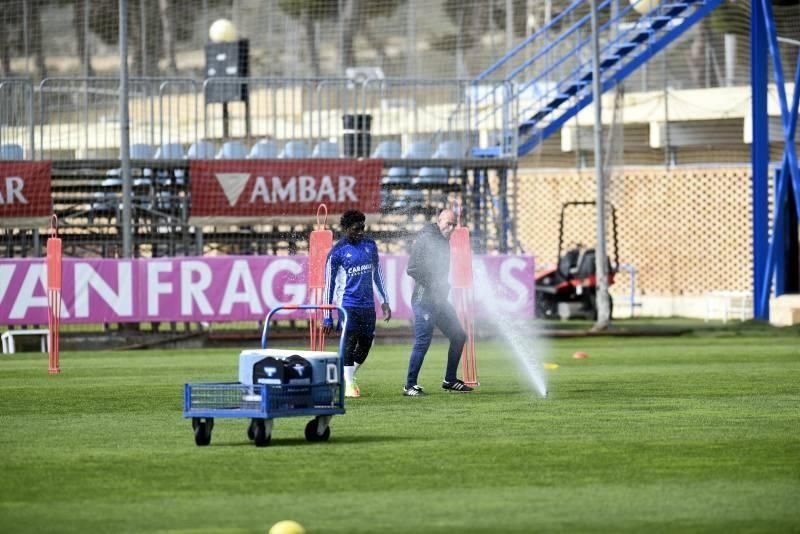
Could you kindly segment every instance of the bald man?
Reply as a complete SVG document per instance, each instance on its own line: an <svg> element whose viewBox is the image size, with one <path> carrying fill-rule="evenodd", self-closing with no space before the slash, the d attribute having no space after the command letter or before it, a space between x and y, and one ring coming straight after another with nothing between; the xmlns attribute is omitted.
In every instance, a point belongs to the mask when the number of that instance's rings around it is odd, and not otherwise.
<svg viewBox="0 0 800 534"><path fill-rule="evenodd" d="M450 288L449 283L450 251L449 240L456 226L456 214L450 209L441 211L436 223L427 224L419 233L412 247L407 272L415 281L412 297L412 307L414 314L415 341L411 352L406 384L403 389L403 396L425 396L425 391L417 382L424 359L431 343L434 327L438 327L449 340L448 358L442 388L447 391L464 393L471 392L472 388L466 385L456 376L461 356L466 339L466 335L448 298Z"/></svg>

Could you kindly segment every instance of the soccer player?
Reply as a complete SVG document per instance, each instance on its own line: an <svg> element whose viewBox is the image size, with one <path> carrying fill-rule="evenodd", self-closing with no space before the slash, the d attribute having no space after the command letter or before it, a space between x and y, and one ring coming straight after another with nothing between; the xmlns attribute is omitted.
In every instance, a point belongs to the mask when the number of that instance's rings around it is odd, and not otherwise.
<svg viewBox="0 0 800 534"><path fill-rule="evenodd" d="M412 247L407 272L415 281L411 302L414 316L415 341L410 357L406 384L403 388L403 396L422 396L426 394L423 388L417 384L418 376L432 340L434 326L438 327L450 341L445 376L441 387L447 391L464 393L471 392L472 388L456 377L456 373L467 337L458 319L456 312L448 300L449 291L450 249L449 240L456 226L456 214L451 210L447 209L440 212L436 223L426 225L419 233Z"/></svg>
<svg viewBox="0 0 800 534"><path fill-rule="evenodd" d="M384 319L390 321L392 313L387 297L376 244L373 240L365 237L365 214L356 210L349 210L342 215L340 222L345 237L336 243L329 253L326 261L324 299L325 304L338 304L348 312L348 322L345 334L344 363L345 397L360 397L361 393L356 380L356 372L364 364L373 342L376 322L376 314L374 302L373 281L378 291ZM326 335L330 333L333 325L330 311L325 311L323 326Z"/></svg>

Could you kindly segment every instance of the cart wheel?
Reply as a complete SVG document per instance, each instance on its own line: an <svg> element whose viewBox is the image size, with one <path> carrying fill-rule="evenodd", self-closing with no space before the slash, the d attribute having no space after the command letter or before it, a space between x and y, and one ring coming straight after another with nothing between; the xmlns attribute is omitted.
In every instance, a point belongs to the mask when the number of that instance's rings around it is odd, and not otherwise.
<svg viewBox="0 0 800 534"><path fill-rule="evenodd" d="M249 440L253 441L255 438L255 431L256 419L252 419L248 427L247 432L247 436Z"/></svg>
<svg viewBox="0 0 800 534"><path fill-rule="evenodd" d="M211 438L211 433L213 426L213 419L207 419L193 418L193 424L196 446L206 446L210 444Z"/></svg>
<svg viewBox="0 0 800 534"><path fill-rule="evenodd" d="M314 418L308 423L305 428L305 436L308 442L328 441L330 434L330 426L327 427L322 435L317 434L318 419Z"/></svg>
<svg viewBox="0 0 800 534"><path fill-rule="evenodd" d="M267 434L265 426L265 423L263 419L253 419L251 425L253 429L253 437L254 443L257 447L261 447L268 446L271 440L271 434Z"/></svg>

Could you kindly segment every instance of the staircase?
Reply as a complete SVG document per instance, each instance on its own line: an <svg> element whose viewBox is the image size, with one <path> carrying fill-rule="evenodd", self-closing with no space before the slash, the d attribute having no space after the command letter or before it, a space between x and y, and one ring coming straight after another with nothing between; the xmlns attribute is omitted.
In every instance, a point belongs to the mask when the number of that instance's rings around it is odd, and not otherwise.
<svg viewBox="0 0 800 534"><path fill-rule="evenodd" d="M495 95L479 96L472 103L477 131L499 122L505 125L487 147L473 149L473 157L505 157L524 156L564 125L571 118L592 102L592 67L591 10L589 0L576 0L545 27L533 34L473 81L476 86L503 74L507 95L502 104L496 105L489 99ZM597 0L601 87L603 92L611 89L717 7L722 0Z"/></svg>

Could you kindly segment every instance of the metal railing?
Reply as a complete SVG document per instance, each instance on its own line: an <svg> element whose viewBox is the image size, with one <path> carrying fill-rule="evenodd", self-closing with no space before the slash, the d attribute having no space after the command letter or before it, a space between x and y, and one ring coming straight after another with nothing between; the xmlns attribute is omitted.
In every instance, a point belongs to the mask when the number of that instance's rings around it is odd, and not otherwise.
<svg viewBox="0 0 800 534"><path fill-rule="evenodd" d="M326 150L337 150L340 157L368 157L383 140L400 141L404 155L414 141L425 139L435 146L455 140L468 149L484 144L504 144L503 155L513 157L516 134L511 121L516 104L511 101L512 89L508 82L452 80L369 80L362 82L336 78L320 79L234 78L199 81L183 78L130 78L129 87L130 145L149 145L154 151L169 143L182 158L192 143L205 142L211 149L203 152L203 158L229 140L249 146L265 140L283 149L288 142L303 142L310 152L315 145L326 144ZM27 80L0 79L0 140L24 146L28 158L58 160L118 158L119 152L119 78L52 77L43 79L36 88ZM372 145L353 148L353 135L365 135ZM471 158L470 150L465 150L462 158Z"/></svg>
<svg viewBox="0 0 800 534"><path fill-rule="evenodd" d="M15 146L22 150L24 159L34 159L35 153L34 112L34 94L32 82L26 79L13 79L0 79L0 146Z"/></svg>
<svg viewBox="0 0 800 534"><path fill-rule="evenodd" d="M523 155L558 129L592 100L591 12L594 3L587 0L576 0L548 25L536 32L476 78L477 83L492 75L503 74L506 80L514 83L510 100L519 102L518 111L511 117L512 123L517 125L523 138L520 144ZM623 6L616 0L598 0L596 8L599 20L601 92L607 90L629 75L716 7L722 0L696 0L689 2L638 0Z"/></svg>

